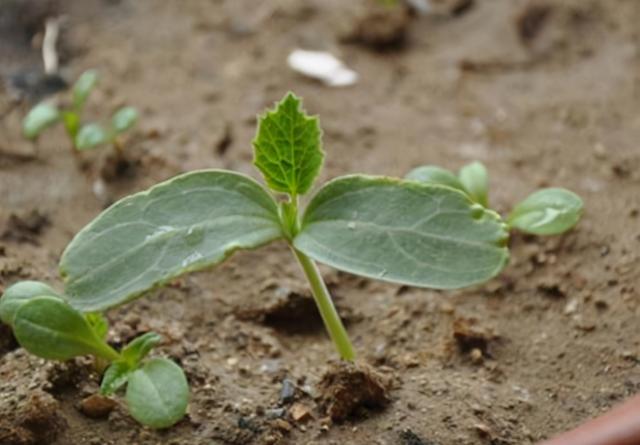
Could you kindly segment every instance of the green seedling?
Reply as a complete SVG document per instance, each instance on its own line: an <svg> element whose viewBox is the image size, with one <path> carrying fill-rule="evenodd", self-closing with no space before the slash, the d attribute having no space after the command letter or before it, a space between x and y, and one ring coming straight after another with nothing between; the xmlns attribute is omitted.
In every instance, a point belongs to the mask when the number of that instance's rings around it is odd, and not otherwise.
<svg viewBox="0 0 640 445"><path fill-rule="evenodd" d="M62 295L43 283L31 281L25 281L14 284L6 290L0 302L0 320L12 327L15 337L21 346L34 355L51 360L68 360L78 356L90 355L95 357L96 363L108 365L102 379L101 390L102 395L111 395L126 385L125 399L131 415L141 423L154 428L166 428L180 420L185 414L189 396L188 384L182 369L166 358L147 358L148 353L162 340L158 334L151 332L137 337L119 352L112 348L106 341L109 326L107 320L98 312L83 314L67 303Z"/></svg>
<svg viewBox="0 0 640 445"><path fill-rule="evenodd" d="M60 269L65 285L65 293L71 305L84 312L102 311L132 300L189 272L201 270L222 262L237 250L256 248L278 240L287 243L306 277L326 327L341 357L353 361L355 353L315 261L355 274L391 282L430 288L451 289L483 282L496 275L508 262L507 226L496 213L474 202L464 193L449 187L380 176L348 175L327 182L302 206L301 198L309 192L321 170L324 158L318 118L307 115L301 108L301 100L289 93L275 108L260 116L257 134L254 140L254 164L262 174L268 189L246 175L224 170L195 171L181 175L117 202L77 234L62 256Z"/></svg>
<svg viewBox="0 0 640 445"><path fill-rule="evenodd" d="M23 123L23 135L29 139L36 139L48 128L58 123L62 123L75 149L81 151L92 149L105 144L112 144L119 154L122 150L121 135L134 126L138 118L138 113L135 108L126 106L119 109L111 116L109 125L105 126L95 123L82 124L82 116L88 97L99 81L98 73L94 70L87 70L79 77L73 87L71 104L66 107L60 107L48 102L43 102L35 106L26 116Z"/></svg>
<svg viewBox="0 0 640 445"><path fill-rule="evenodd" d="M534 192L514 207L506 219L509 228L536 235L555 235L560 234L570 229L579 221L583 208L583 203L580 197L568 190L561 188L546 188ZM413 180L426 184L443 185L460 191L468 195L471 199L484 207L488 207L488 174L484 165L479 162L473 162L463 167L457 175L450 171L437 166L428 165L416 168L407 174L406 179Z"/></svg>

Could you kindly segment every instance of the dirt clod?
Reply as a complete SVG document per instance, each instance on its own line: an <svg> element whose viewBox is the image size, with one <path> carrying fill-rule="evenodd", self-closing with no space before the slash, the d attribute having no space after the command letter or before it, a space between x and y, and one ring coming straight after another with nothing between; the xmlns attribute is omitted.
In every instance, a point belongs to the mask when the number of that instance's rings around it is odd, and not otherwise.
<svg viewBox="0 0 640 445"><path fill-rule="evenodd" d="M491 342L500 338L492 329L484 327L478 325L478 320L471 318L458 318L453 321L453 336L460 351L464 353L470 353L473 361L477 362L481 361L483 355L491 358L490 345Z"/></svg>
<svg viewBox="0 0 640 445"><path fill-rule="evenodd" d="M47 445L55 442L58 435L66 425L60 414L60 407L58 402L50 395L38 389L32 393L20 410L17 417L14 422L6 418L0 420L0 442L4 445Z"/></svg>
<svg viewBox="0 0 640 445"><path fill-rule="evenodd" d="M342 41L361 44L377 50L384 50L397 49L402 47L406 44L409 26L411 17L408 9L401 5L394 7L390 7L374 4L367 8L364 13L355 19L351 29L342 37Z"/></svg>
<svg viewBox="0 0 640 445"><path fill-rule="evenodd" d="M311 408L306 405L302 403L296 403L290 408L289 412L293 420L297 422L304 422L311 419L313 417L311 412Z"/></svg>
<svg viewBox="0 0 640 445"><path fill-rule="evenodd" d="M321 405L333 421L342 421L355 414L359 408L382 409L390 403L389 393L390 385L389 380L367 365L342 362L333 365L323 376L319 384L319 391L321 399Z"/></svg>

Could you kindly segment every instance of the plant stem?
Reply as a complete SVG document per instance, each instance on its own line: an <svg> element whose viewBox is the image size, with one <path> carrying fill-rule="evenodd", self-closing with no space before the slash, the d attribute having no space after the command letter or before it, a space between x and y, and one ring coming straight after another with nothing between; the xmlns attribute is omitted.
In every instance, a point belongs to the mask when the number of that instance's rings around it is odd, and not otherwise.
<svg viewBox="0 0 640 445"><path fill-rule="evenodd" d="M342 359L349 361L355 360L355 353L348 335L332 301L331 297L315 263L307 256L293 247L291 247L303 270L310 284L314 298L323 320L326 328Z"/></svg>

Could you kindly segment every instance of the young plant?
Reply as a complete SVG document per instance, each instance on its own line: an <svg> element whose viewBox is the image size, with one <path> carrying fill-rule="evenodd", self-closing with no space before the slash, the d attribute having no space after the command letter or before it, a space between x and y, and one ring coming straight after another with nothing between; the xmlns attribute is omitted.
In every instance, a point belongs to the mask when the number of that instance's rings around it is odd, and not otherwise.
<svg viewBox="0 0 640 445"><path fill-rule="evenodd" d="M91 149L101 145L112 143L120 155L122 147L119 136L134 126L138 118L137 110L128 106L118 109L111 117L110 124L106 127L96 123L89 123L82 126L82 114L87 100L91 92L98 83L98 73L94 70L88 70L81 75L73 86L73 97L71 105L67 107L59 107L49 102L42 102L34 107L26 116L23 123L23 130L24 136L30 139L37 139L44 130L59 122L63 124L74 148L80 151Z"/></svg>
<svg viewBox="0 0 640 445"><path fill-rule="evenodd" d="M182 369L172 361L164 358L146 358L149 353L162 339L158 334L151 332L139 336L118 352L105 341L108 331L108 321L98 313L83 314L69 305L60 294L45 284L33 281L22 281L8 288L0 301L0 320L12 327L15 336L21 346L34 355L51 360L68 360L78 356L93 355L98 369L108 366L102 380L101 391L102 395L110 395L126 385L126 404L132 416L141 423L154 428L170 427L184 416L188 402L189 392L188 384Z"/></svg>
<svg viewBox="0 0 640 445"><path fill-rule="evenodd" d="M562 233L570 229L579 221L583 208L583 203L580 197L568 190L561 188L546 188L534 192L514 207L507 217L506 221L509 227L526 233L540 235L554 235ZM466 194L473 200L484 207L488 207L488 174L484 165L479 162L473 162L461 168L457 176L450 171L437 166L428 165L416 168L406 175L406 179L414 180L422 183L448 186Z"/></svg>
<svg viewBox="0 0 640 445"><path fill-rule="evenodd" d="M205 170L186 173L116 202L76 235L63 254L59 268L65 284L65 295L71 305L83 312L102 311L132 300L187 273L207 268L223 261L238 249L253 249L277 240L286 241L306 277L328 332L343 360L354 360L354 350L317 267L315 261L358 275L402 284L441 289L457 288L483 282L496 275L508 262L507 226L496 213L474 202L464 193L449 187L379 176L349 175L330 180L318 190L303 209L300 198L310 191L322 167L324 156L318 119L305 114L297 97L289 93L277 106L260 117L258 130L254 142L254 164L264 177L269 191L249 176L226 170Z"/></svg>

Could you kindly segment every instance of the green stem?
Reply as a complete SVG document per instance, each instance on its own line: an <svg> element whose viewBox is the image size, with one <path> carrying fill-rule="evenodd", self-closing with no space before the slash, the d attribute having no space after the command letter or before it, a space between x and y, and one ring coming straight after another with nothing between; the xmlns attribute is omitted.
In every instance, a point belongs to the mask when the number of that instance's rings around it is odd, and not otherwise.
<svg viewBox="0 0 640 445"><path fill-rule="evenodd" d="M323 320L326 328L342 359L352 362L355 358L355 354L353 347L346 331L332 301L331 297L315 263L307 256L293 247L291 247L303 270L310 284L314 298Z"/></svg>

